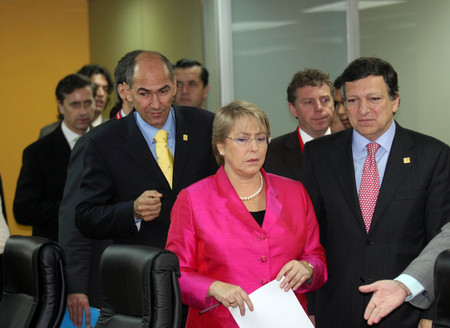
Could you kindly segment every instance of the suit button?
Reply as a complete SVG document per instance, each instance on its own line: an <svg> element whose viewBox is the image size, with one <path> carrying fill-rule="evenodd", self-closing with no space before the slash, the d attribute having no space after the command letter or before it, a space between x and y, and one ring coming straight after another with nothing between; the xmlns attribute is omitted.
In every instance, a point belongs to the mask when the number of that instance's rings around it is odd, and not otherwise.
<svg viewBox="0 0 450 328"><path fill-rule="evenodd" d="M266 235L263 234L259 236L258 239L258 240L263 241L266 239Z"/></svg>
<svg viewBox="0 0 450 328"><path fill-rule="evenodd" d="M366 241L368 246L371 246L375 244L375 241L369 240Z"/></svg>
<svg viewBox="0 0 450 328"><path fill-rule="evenodd" d="M267 261L267 257L266 256L262 256L260 259L262 263L263 261L263 263Z"/></svg>

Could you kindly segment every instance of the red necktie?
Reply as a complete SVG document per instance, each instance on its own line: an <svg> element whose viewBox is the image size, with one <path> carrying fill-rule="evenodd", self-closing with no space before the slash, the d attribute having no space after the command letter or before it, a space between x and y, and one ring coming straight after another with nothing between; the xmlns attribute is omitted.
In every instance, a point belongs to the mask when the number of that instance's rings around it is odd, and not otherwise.
<svg viewBox="0 0 450 328"><path fill-rule="evenodd" d="M376 203L380 187L379 176L375 155L380 146L379 144L375 143L371 143L367 145L367 149L368 155L366 159L364 164L360 187L359 198L360 206L367 233L370 227L372 218Z"/></svg>

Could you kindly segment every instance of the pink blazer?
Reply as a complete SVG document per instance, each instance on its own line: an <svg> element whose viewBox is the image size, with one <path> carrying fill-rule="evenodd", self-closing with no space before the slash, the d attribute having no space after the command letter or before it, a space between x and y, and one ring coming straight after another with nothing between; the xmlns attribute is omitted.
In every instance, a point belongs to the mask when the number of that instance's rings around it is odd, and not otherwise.
<svg viewBox="0 0 450 328"><path fill-rule="evenodd" d="M190 306L187 327L238 327L227 308L220 306L200 316L198 312L218 302L212 297L206 297L209 286L216 280L240 286L249 294L263 285L273 280L285 264L291 260L306 260L314 266L315 272L312 284L304 284L295 292L306 312L306 298L304 293L320 288L327 280L326 262L323 248L320 243L318 226L312 204L302 184L296 181L266 173L261 169L265 177L267 206L263 224L261 228L239 198L227 177L222 166L217 173L190 186L180 192L172 210L171 221L166 248L176 253L180 262L181 272L180 283L183 303Z"/></svg>

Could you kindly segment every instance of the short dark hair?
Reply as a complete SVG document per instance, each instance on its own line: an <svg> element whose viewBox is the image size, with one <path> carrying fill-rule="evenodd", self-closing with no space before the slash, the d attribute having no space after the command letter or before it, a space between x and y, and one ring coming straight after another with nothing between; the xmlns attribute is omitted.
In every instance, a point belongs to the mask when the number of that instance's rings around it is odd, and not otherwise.
<svg viewBox="0 0 450 328"><path fill-rule="evenodd" d="M209 74L207 69L199 62L194 60L186 59L181 59L177 61L173 67L174 69L177 68L181 68L183 69L192 67L197 66L201 68L200 77L203 83L204 88L208 85L209 81Z"/></svg>
<svg viewBox="0 0 450 328"><path fill-rule="evenodd" d="M335 93L333 83L331 82L329 74L328 74L316 69L305 69L305 70L297 72L293 77L287 89L287 98L288 102L294 105L297 97L296 90L305 86L322 86L324 83L329 86L331 94L334 100Z"/></svg>
<svg viewBox="0 0 450 328"><path fill-rule="evenodd" d="M122 99L118 93L117 88L118 85L126 82L126 77L127 70L133 63L135 59L139 54L144 52L144 50L136 50L129 52L122 57L118 62L116 67L114 71L115 86L116 102L115 107L119 106L121 108L122 103Z"/></svg>
<svg viewBox="0 0 450 328"><path fill-rule="evenodd" d="M349 64L342 74L341 76L342 80L342 85L341 89L344 101L346 101L345 88L345 83L359 80L372 75L375 76L382 76L388 89L389 97L391 101L397 98L399 87L397 74L391 64L379 58L373 57L360 57Z"/></svg>
<svg viewBox="0 0 450 328"><path fill-rule="evenodd" d="M73 93L77 89L81 89L86 87L90 87L92 89L94 98L95 98L97 89L96 85L88 78L86 76L79 74L70 74L65 77L59 81L55 91L56 99L62 104L64 100L67 95Z"/></svg>
<svg viewBox="0 0 450 328"><path fill-rule="evenodd" d="M84 75L90 78L95 74L100 74L104 75L107 81L108 85L108 94L110 94L111 93L113 89L113 85L111 77L107 69L102 67L98 65L93 64L91 65L86 65L81 68L77 73L83 75Z"/></svg>
<svg viewBox="0 0 450 328"><path fill-rule="evenodd" d="M136 60L139 54L146 53L152 54L155 55L160 58L160 59L164 64L167 67L171 81L173 81L174 77L173 68L171 63L168 59L167 57L160 53L155 51L143 51L137 55L131 62L131 65L127 65L126 74L126 82L131 89L132 87L133 80L134 74L134 69L136 65Z"/></svg>
<svg viewBox="0 0 450 328"><path fill-rule="evenodd" d="M338 76L340 77L337 77L333 83L333 85L335 89L336 90L341 89L342 85L343 85L342 76Z"/></svg>

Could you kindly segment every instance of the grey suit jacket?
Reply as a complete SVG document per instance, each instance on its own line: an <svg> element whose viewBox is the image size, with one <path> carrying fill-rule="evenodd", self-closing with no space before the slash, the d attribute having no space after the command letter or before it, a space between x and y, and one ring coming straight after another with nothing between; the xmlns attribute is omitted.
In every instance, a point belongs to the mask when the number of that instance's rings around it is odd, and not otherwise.
<svg viewBox="0 0 450 328"><path fill-rule="evenodd" d="M57 121L47 125L42 128L41 129L40 133L39 138L40 139L44 137L52 132L57 128L60 123L61 125L61 121Z"/></svg>
<svg viewBox="0 0 450 328"><path fill-rule="evenodd" d="M438 255L445 250L450 249L450 223L447 223L442 229L441 233L435 236L414 261L407 267L403 273L413 277L423 285L429 297L426 297L423 293L418 295L410 301L411 304L424 309L430 307L434 301L434 264Z"/></svg>

